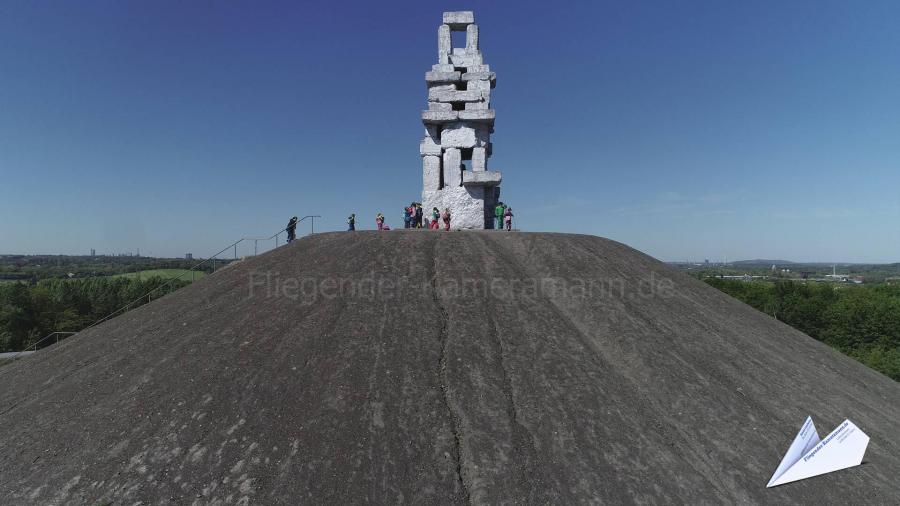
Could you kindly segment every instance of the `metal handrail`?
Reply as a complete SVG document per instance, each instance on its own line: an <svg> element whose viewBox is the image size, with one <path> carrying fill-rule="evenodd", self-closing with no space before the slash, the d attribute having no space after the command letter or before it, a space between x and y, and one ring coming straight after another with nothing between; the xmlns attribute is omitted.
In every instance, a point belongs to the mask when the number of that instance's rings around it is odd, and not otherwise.
<svg viewBox="0 0 900 506"><path fill-rule="evenodd" d="M310 215L302 217L299 221L298 219L298 223L308 218L311 218L311 230L310 235L314 234L314 222L315 218L321 218L321 216L317 215Z"/></svg>
<svg viewBox="0 0 900 506"><path fill-rule="evenodd" d="M230 249L234 248L234 259L237 260L237 245L251 238L241 238L208 258L196 264L177 277L172 278L166 283L157 287L146 294L136 299L135 300L94 323L81 330L86 330L106 321L121 312L127 309L136 303L146 298L150 301L150 298L154 292L169 286L175 281L179 280L189 272L193 271L199 267L211 261L213 262L213 271L215 271L215 266L214 262L219 255ZM276 238L276 248L277 246L277 236L287 229L287 226L274 234L267 239Z"/></svg>
<svg viewBox="0 0 900 506"><path fill-rule="evenodd" d="M36 342L22 351L27 351L32 348L34 348L34 351L37 351L37 346L52 337L56 337L54 344L58 343L60 339L59 338L60 335L65 335L69 336L78 333L76 332L55 331Z"/></svg>
<svg viewBox="0 0 900 506"><path fill-rule="evenodd" d="M255 237L244 237L227 246L215 254L191 267L177 277L171 278L165 283L151 290L145 294L97 321L77 332L54 332L38 341L24 350L19 351L13 358L17 358L21 353L26 352L33 346L37 352L37 345L57 334L57 339L55 345L59 340L58 335L62 334L73 335L89 329L106 321L146 298L149 302L153 294L161 289L169 286L176 281L187 275L188 271L193 275L195 269L211 261L213 262L213 273L215 270L215 263L216 257L221 254L230 249L234 248L234 259L237 260L237 245L245 241L254 240L254 255L257 255L257 242L260 240L270 240L274 238L278 248L278 236L287 230L287 226L274 234L266 238ZM322 218L318 215L310 215L300 219L297 223L311 217L314 225L314 218ZM311 235L315 232L311 227Z"/></svg>

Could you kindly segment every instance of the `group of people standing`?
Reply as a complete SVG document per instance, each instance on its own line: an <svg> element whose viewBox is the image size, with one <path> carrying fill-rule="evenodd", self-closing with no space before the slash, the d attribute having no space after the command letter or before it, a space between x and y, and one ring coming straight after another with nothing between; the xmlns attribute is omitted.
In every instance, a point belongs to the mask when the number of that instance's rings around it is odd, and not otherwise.
<svg viewBox="0 0 900 506"><path fill-rule="evenodd" d="M513 213L511 207L508 206L501 201L495 206L494 212L495 216L495 225L496 229L506 229L507 231L511 231Z"/></svg>
<svg viewBox="0 0 900 506"><path fill-rule="evenodd" d="M423 228L423 209L421 203L412 202L410 205L404 208L403 213L404 228L408 229L413 228Z"/></svg>
<svg viewBox="0 0 900 506"><path fill-rule="evenodd" d="M450 231L451 214L448 207L442 212L436 207L426 216L420 203L412 202L409 206L404 208L403 213L404 228L408 229L415 228L425 228L438 231L442 222L446 231ZM512 208L499 201L494 210L495 220L495 229L505 229L511 231L513 213ZM295 239L295 233L298 220L295 215L290 221L286 229L288 233L288 243ZM392 230L385 222L385 216L381 213L377 213L375 221L377 230ZM355 224L356 218L355 213L347 217L348 231L355 231Z"/></svg>
<svg viewBox="0 0 900 506"><path fill-rule="evenodd" d="M449 230L451 215L450 211L447 207L442 214L437 207L433 208L430 213L426 213L421 203L413 202L403 209L403 214L404 228L408 229L419 228L417 229L425 228L433 230L440 230L440 222L443 222L445 230ZM380 212L376 218L376 225L380 231L385 228L383 216Z"/></svg>

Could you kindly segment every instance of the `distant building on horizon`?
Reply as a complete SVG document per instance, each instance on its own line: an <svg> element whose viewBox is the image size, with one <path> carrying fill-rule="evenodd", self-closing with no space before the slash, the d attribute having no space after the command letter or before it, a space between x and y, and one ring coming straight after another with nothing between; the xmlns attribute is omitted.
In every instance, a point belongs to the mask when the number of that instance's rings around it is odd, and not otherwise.
<svg viewBox="0 0 900 506"><path fill-rule="evenodd" d="M193 258L193 257L192 253L186 253L185 255L185 259L188 260L192 260Z"/></svg>

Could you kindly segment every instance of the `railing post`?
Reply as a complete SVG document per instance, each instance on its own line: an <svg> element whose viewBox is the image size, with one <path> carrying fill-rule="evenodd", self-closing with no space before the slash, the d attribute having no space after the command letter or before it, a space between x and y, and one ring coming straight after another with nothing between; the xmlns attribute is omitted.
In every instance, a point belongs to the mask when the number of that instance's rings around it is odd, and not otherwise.
<svg viewBox="0 0 900 506"><path fill-rule="evenodd" d="M234 259L237 260L237 243L235 243L234 248Z"/></svg>

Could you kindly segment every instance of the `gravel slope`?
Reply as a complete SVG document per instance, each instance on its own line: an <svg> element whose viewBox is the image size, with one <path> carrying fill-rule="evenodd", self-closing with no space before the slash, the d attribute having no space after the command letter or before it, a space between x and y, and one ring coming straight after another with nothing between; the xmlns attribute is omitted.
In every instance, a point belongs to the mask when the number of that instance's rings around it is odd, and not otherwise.
<svg viewBox="0 0 900 506"><path fill-rule="evenodd" d="M900 385L786 326L622 244L591 236L534 233L393 231L319 234L233 266L0 370L0 504L443 504L726 503L879 504L900 502ZM822 436L848 417L872 438L863 466L771 489L764 486L806 416L812 415Z"/></svg>

